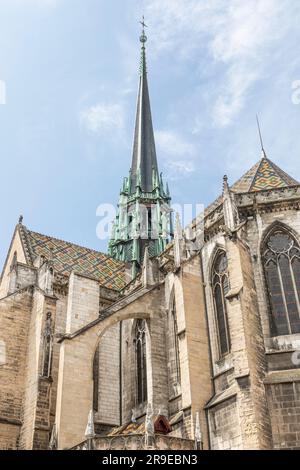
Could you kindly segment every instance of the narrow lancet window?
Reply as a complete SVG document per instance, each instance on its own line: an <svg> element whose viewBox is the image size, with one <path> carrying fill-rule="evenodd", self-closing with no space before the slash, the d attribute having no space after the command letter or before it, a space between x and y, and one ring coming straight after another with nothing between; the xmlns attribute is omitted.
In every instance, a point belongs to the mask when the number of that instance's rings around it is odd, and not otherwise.
<svg viewBox="0 0 300 470"><path fill-rule="evenodd" d="M168 344L168 353L169 359L168 363L169 367L169 378L170 392L171 396L176 395L180 392L180 384L181 380L180 373L179 343L178 339L177 316L175 299L173 299L172 306L168 318L168 336L167 340Z"/></svg>
<svg viewBox="0 0 300 470"><path fill-rule="evenodd" d="M45 377L49 378L51 376L52 364L53 339L52 328L52 317L50 312L48 312L43 335L43 347L42 370L42 376Z"/></svg>
<svg viewBox="0 0 300 470"><path fill-rule="evenodd" d="M93 410L98 413L99 407L99 346L96 350L94 357L93 364Z"/></svg>
<svg viewBox="0 0 300 470"><path fill-rule="evenodd" d="M229 291L228 270L228 263L226 254L224 251L220 251L217 255L214 262L212 273L212 281L213 293L217 327L217 332L220 356L222 357L230 352L230 340L228 324L226 302L226 295Z"/></svg>
<svg viewBox="0 0 300 470"><path fill-rule="evenodd" d="M147 402L147 376L146 353L146 324L145 320L138 320L136 324L135 335L136 364L136 401L137 405Z"/></svg>

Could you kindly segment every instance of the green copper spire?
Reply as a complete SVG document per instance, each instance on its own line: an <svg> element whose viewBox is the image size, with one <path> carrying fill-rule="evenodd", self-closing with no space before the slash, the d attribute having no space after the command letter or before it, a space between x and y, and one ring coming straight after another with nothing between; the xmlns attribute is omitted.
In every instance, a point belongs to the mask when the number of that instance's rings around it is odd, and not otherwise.
<svg viewBox="0 0 300 470"><path fill-rule="evenodd" d="M119 260L132 263L133 276L138 272L142 265L145 250L147 246L150 257L156 256L164 250L170 239L172 231L172 221L170 205L170 196L168 186L164 189L163 179L158 170L149 94L148 85L146 59L146 45L147 38L145 32L146 25L143 17L142 26L142 33L140 37L141 47L141 55L139 85L133 148L132 162L128 178L124 178L119 200L118 211L115 222L113 226L112 237L109 244L109 254Z"/></svg>

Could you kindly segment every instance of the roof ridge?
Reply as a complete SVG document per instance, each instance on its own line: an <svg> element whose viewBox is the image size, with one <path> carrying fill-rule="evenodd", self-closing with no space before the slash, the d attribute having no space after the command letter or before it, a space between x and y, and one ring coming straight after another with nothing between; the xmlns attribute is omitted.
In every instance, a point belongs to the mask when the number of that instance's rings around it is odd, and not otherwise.
<svg viewBox="0 0 300 470"><path fill-rule="evenodd" d="M103 255L107 258L117 262L117 263L124 264L123 262L119 260L115 260L112 256L101 251L98 251L92 248L88 248L88 247L71 242L49 235L42 234L42 233L31 230L24 226L21 226L27 230L27 232L51 239L56 241L64 243L67 245L85 249L86 250L94 253Z"/></svg>
<svg viewBox="0 0 300 470"><path fill-rule="evenodd" d="M20 223L16 227L19 231L21 242L24 250L26 261L32 264L33 264L33 257L32 248L30 243L28 239L28 230L26 226Z"/></svg>

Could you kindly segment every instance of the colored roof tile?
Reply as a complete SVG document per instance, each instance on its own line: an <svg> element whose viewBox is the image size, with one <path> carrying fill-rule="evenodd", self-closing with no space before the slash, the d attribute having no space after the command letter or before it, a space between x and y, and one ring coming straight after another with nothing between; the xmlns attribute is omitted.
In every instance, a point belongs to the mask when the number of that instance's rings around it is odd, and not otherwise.
<svg viewBox="0 0 300 470"><path fill-rule="evenodd" d="M231 190L235 193L241 193L254 192L273 189L296 186L300 186L300 183L286 173L270 160L268 158L264 157L249 170L235 183L231 186ZM221 194L213 203L209 205L205 211L206 216L213 212L218 207L222 204L223 198Z"/></svg>
<svg viewBox="0 0 300 470"><path fill-rule="evenodd" d="M115 260L107 255L81 246L28 230L25 226L21 226L25 233L25 238L30 254L32 260L37 256L43 256L47 259L52 259L54 264L54 270L61 274L69 276L72 271L98 279L100 284L106 287L118 290L122 289L125 285L124 266L122 262Z"/></svg>
<svg viewBox="0 0 300 470"><path fill-rule="evenodd" d="M264 190L280 188L299 185L297 181L282 170L270 160L267 158L263 158L255 165L239 180L231 188L234 192L239 193L252 192Z"/></svg>

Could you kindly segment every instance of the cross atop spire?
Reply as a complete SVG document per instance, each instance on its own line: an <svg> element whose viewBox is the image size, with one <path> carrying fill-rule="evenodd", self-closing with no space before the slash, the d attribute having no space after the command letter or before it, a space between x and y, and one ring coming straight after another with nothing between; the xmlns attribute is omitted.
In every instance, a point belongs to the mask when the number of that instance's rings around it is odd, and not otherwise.
<svg viewBox="0 0 300 470"><path fill-rule="evenodd" d="M142 33L140 37L140 41L142 45L141 50L141 57L140 74L143 75L143 73L147 73L146 60L146 55L145 44L147 41L147 37L145 33L145 29L147 26L145 23L144 19L144 15L142 21L140 21L140 23L142 26Z"/></svg>
<svg viewBox="0 0 300 470"><path fill-rule="evenodd" d="M145 31L145 27L149 27L145 24L144 14L141 22L140 20L140 24L142 25L143 29L143 34Z"/></svg>
<svg viewBox="0 0 300 470"><path fill-rule="evenodd" d="M262 153L262 158L267 158L266 153L264 147L262 136L260 124L259 119L257 114L256 117L258 129L260 141Z"/></svg>

